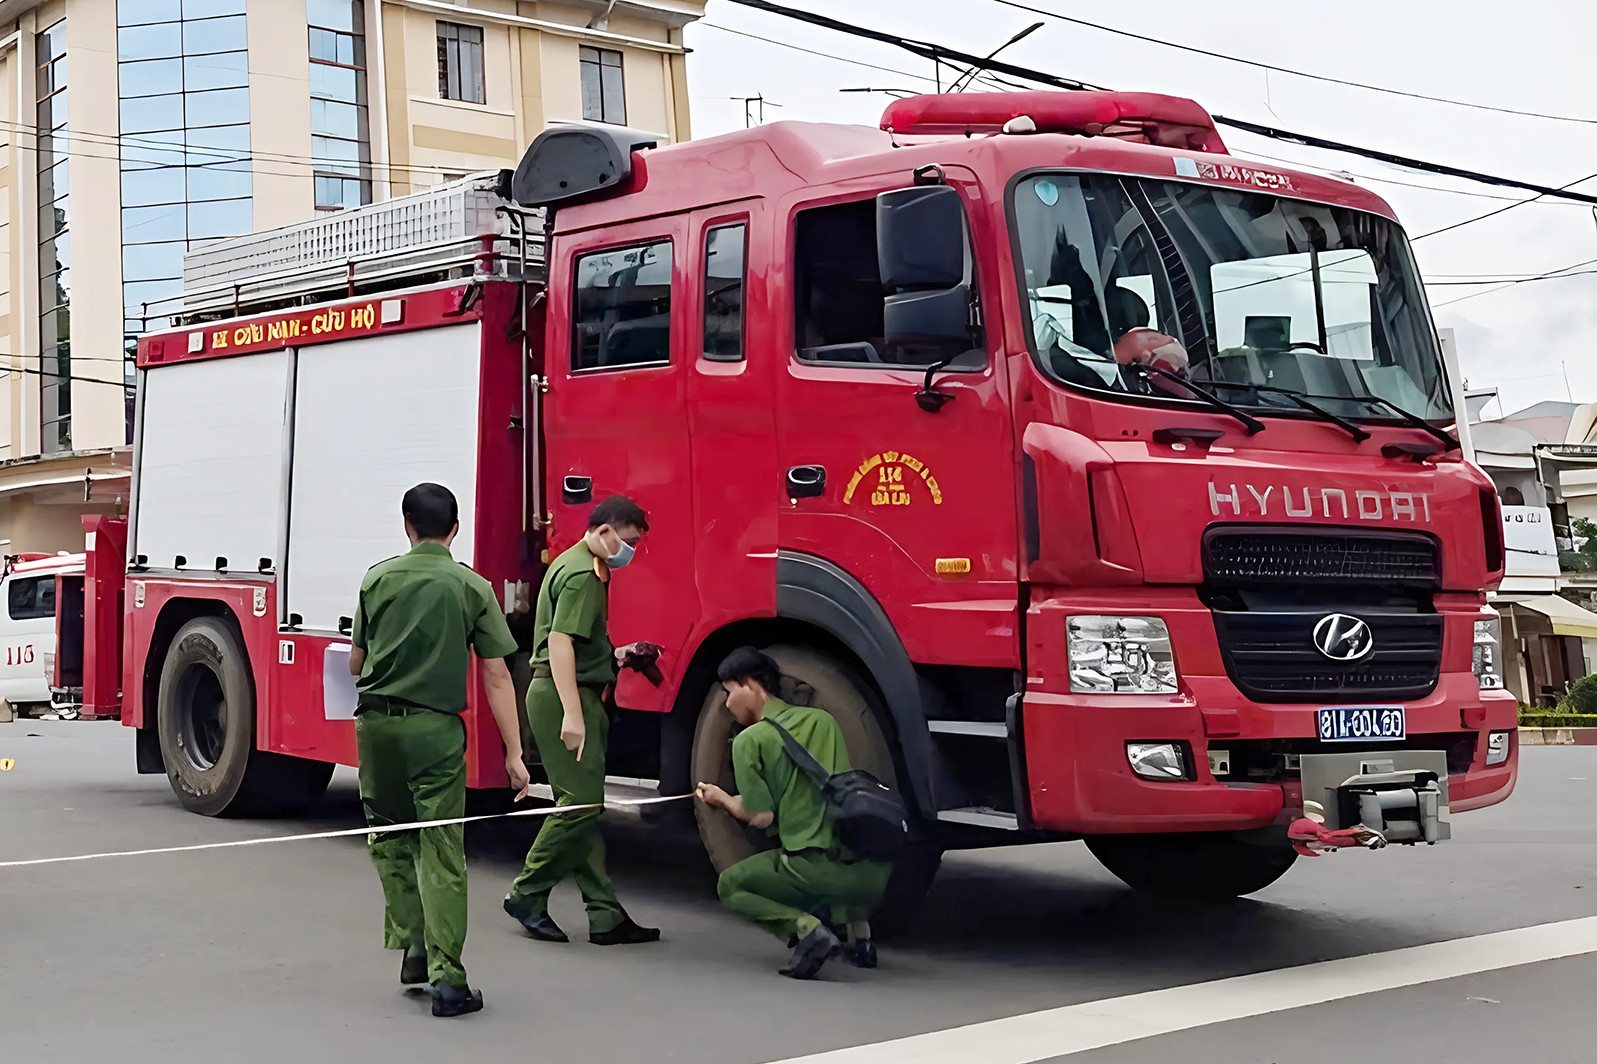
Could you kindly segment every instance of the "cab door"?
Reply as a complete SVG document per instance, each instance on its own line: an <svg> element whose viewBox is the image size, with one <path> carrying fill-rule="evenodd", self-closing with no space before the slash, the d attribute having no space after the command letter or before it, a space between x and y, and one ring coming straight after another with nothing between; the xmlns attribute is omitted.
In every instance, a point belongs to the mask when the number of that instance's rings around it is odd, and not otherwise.
<svg viewBox="0 0 1597 1064"><path fill-rule="evenodd" d="M987 313L985 337L933 378L934 390L949 398L922 403L927 371L924 357L889 349L884 336L885 293L876 260L876 186L853 195L788 204L792 297L784 332L792 338L778 381L777 417L780 463L787 485L779 525L781 548L827 559L858 581L881 604L914 662L1014 668L1019 662L1017 573L1016 484L1010 411L995 310ZM980 306L983 275L997 276L995 263L985 270L967 255L968 277ZM967 220L974 187L963 190Z"/></svg>
<svg viewBox="0 0 1597 1064"><path fill-rule="evenodd" d="M630 567L614 573L610 585L610 632L617 646L644 638L665 648L660 664L669 681L656 689L629 671L618 686L617 701L624 709L667 711L684 645L700 611L694 577L692 484L685 386L698 331L689 329L690 278L686 218L664 218L555 237L550 258L549 347L545 359L550 388L545 405L546 484L553 522L549 537L551 557L570 546L586 532L589 511L601 500L616 493L633 499L647 511L650 529Z"/></svg>

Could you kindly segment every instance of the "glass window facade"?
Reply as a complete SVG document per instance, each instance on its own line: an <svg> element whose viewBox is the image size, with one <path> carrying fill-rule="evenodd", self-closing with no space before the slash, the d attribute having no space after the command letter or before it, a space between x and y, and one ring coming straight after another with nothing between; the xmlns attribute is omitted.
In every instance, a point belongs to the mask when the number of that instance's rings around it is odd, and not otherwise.
<svg viewBox="0 0 1597 1064"><path fill-rule="evenodd" d="M439 91L440 98L480 104L486 104L483 47L484 36L482 27L439 21L437 25L437 36Z"/></svg>
<svg viewBox="0 0 1597 1064"><path fill-rule="evenodd" d="M252 169L250 145L246 0L118 0L118 73L122 144L121 181L127 438L131 441L135 337L144 330L145 305L171 299L182 292L182 253L197 242L249 233L252 228ZM159 306L150 314L152 326L159 317Z"/></svg>
<svg viewBox="0 0 1597 1064"><path fill-rule="evenodd" d="M623 67L623 54L618 51L582 46L579 51L583 115L585 120L621 125L626 123L626 115Z"/></svg>
<svg viewBox="0 0 1597 1064"><path fill-rule="evenodd" d="M372 202L372 188L363 0L307 0L310 65L309 72L315 207L319 210L338 210Z"/></svg>
<svg viewBox="0 0 1597 1064"><path fill-rule="evenodd" d="M61 20L36 35L36 59L38 199L40 206L39 246L40 366L40 424L42 452L55 453L71 450L71 384L69 166L66 22Z"/></svg>

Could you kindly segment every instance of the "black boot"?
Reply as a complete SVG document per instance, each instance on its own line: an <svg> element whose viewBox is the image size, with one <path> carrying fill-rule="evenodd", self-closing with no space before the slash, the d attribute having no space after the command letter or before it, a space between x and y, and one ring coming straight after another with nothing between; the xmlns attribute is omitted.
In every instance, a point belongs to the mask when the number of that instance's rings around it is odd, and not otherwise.
<svg viewBox="0 0 1597 1064"><path fill-rule="evenodd" d="M622 922L608 932L590 932L590 943L607 946L612 945L649 943L658 941L661 937L661 931L656 928L643 927L637 924L628 916L624 916Z"/></svg>
<svg viewBox="0 0 1597 1064"><path fill-rule="evenodd" d="M428 966L426 952L414 953L407 949L403 957L400 975L400 984L405 985L420 985L428 982Z"/></svg>
<svg viewBox="0 0 1597 1064"><path fill-rule="evenodd" d="M432 983L431 991L432 1003L432 1015L436 1017L453 1017L471 1014L483 1010L483 999L481 993L465 987L457 987L443 981Z"/></svg>
<svg viewBox="0 0 1597 1064"><path fill-rule="evenodd" d="M532 938L545 942L564 943L569 941L568 937L546 912L538 913L530 913L516 906L511 897L506 897L503 904L504 910L521 924Z"/></svg>
<svg viewBox="0 0 1597 1064"><path fill-rule="evenodd" d="M823 925L818 927L801 939L794 950L787 967L780 970L780 974L796 979L812 979L826 962L842 948L840 942L830 929Z"/></svg>
<svg viewBox="0 0 1597 1064"><path fill-rule="evenodd" d="M869 939L857 939L843 948L843 958L849 963L855 967L863 969L876 969L878 965L878 954L873 942Z"/></svg>

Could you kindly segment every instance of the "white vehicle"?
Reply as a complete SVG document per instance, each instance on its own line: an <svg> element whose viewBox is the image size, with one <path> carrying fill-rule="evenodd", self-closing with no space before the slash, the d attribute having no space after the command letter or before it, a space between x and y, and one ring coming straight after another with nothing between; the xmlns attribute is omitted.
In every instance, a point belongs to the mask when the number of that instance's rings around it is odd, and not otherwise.
<svg viewBox="0 0 1597 1064"><path fill-rule="evenodd" d="M77 715L77 705L53 697L52 686L58 626L57 612L59 603L74 604L81 615L85 556L81 554L24 554L7 557L0 583L0 685L0 718L10 716L6 707L20 715L35 715L53 711L70 718Z"/></svg>

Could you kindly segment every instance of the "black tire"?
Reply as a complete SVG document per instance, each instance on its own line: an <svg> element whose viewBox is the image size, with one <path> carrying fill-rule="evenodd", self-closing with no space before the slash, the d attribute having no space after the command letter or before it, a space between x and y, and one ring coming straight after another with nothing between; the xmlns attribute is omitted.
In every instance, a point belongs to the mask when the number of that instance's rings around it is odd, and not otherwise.
<svg viewBox="0 0 1597 1064"><path fill-rule="evenodd" d="M1195 833L1171 835L1129 835L1089 837L1085 841L1091 853L1110 871L1131 888L1165 898L1204 901L1225 901L1254 893L1274 883L1294 864L1298 854L1287 845L1262 845L1229 833Z"/></svg>
<svg viewBox="0 0 1597 1064"><path fill-rule="evenodd" d="M235 627L223 617L200 617L183 625L169 647L159 677L156 727L163 761L172 789L186 809L207 816L255 815L292 809L325 792L333 771L333 765L255 750L255 696L247 656Z"/></svg>
<svg viewBox="0 0 1597 1064"><path fill-rule="evenodd" d="M765 649L783 670L783 698L823 708L839 722L853 767L870 772L889 786L897 787L898 775L892 744L871 691L848 666L821 652L805 647L779 646ZM941 851L927 842L909 848L895 863L895 871L882 906L872 923L877 932L908 927L919 911L940 862ZM706 697L695 729L692 756L693 782L711 782L735 792L731 763L731 742L736 724L725 706L725 692L715 683ZM728 815L695 802L695 814L701 839L717 874L769 843Z"/></svg>

